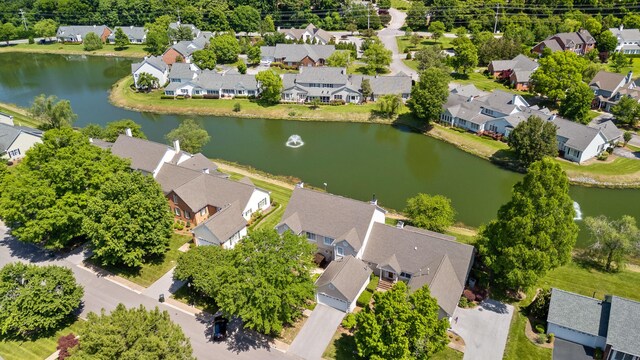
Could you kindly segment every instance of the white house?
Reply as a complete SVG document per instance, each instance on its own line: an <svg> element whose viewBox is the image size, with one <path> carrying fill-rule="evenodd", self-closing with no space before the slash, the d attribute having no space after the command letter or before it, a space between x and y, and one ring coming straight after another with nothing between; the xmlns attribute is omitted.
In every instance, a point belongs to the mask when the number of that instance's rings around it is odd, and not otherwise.
<svg viewBox="0 0 640 360"><path fill-rule="evenodd" d="M27 151L36 144L42 142L43 132L39 130L20 126L14 126L0 122L0 158L11 160L15 160L24 157Z"/></svg>
<svg viewBox="0 0 640 360"><path fill-rule="evenodd" d="M235 71L229 71L225 73L220 73L210 70L202 70L194 80L183 82L171 82L165 89L165 95L170 96L176 96L180 95L185 96L203 96L206 98L219 98L254 97L259 95L260 91L258 82L253 74L240 74Z"/></svg>
<svg viewBox="0 0 640 360"><path fill-rule="evenodd" d="M137 88L138 86L138 79L141 73L148 73L155 77L158 81L158 86L163 86L167 83L169 74L169 66L163 61L162 57L158 56L150 56L145 58L140 62L131 64L132 74L134 78L134 83Z"/></svg>
<svg viewBox="0 0 640 360"><path fill-rule="evenodd" d="M122 27L115 27L114 32L110 34L107 38L108 43L113 44L115 43L115 35L118 28L122 29L131 44L144 44L146 41L147 30L143 27L129 26L124 26Z"/></svg>
<svg viewBox="0 0 640 360"><path fill-rule="evenodd" d="M242 210L237 200L234 203L229 205L217 212L194 228L192 231L196 245L200 246L211 245L221 246L226 249L234 248L239 241L247 235L247 219L242 216Z"/></svg>
<svg viewBox="0 0 640 360"><path fill-rule="evenodd" d="M361 260L349 255L344 257L339 258L329 264L326 269L316 282L316 303L323 304L335 308L348 313L353 311L356 305L358 298L366 288L370 281L370 276L372 272L369 266Z"/></svg>
<svg viewBox="0 0 640 360"><path fill-rule="evenodd" d="M4 124L12 126L14 125L13 116L11 115L0 112L0 124Z"/></svg>
<svg viewBox="0 0 640 360"><path fill-rule="evenodd" d="M302 29L297 29L293 28L289 29L278 29L278 32L285 34L285 38L289 40L311 42L323 45L330 43L333 36L328 32L322 29L318 28L314 25L310 23L306 28Z"/></svg>
<svg viewBox="0 0 640 360"><path fill-rule="evenodd" d="M623 52L625 54L640 54L640 30L636 29L624 29L624 25L620 24L619 28L611 28L609 29L612 33L617 38L618 42L615 51L619 52Z"/></svg>

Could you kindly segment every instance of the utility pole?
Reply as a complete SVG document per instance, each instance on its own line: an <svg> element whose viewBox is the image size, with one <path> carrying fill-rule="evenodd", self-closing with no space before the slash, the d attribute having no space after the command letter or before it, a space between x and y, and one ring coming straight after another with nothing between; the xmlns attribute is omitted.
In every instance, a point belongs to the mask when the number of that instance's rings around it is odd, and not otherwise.
<svg viewBox="0 0 640 360"><path fill-rule="evenodd" d="M25 18L23 9L19 9L19 12L22 18L22 20L25 30L27 30L27 25L26 20Z"/></svg>
<svg viewBox="0 0 640 360"><path fill-rule="evenodd" d="M371 2L369 2L371 1L367 2L367 28L369 31L370 25L370 6Z"/></svg>
<svg viewBox="0 0 640 360"><path fill-rule="evenodd" d="M178 9L177 7L178 22L177 22L179 26L181 24L180 11L179 7Z"/></svg>
<svg viewBox="0 0 640 360"><path fill-rule="evenodd" d="M499 12L499 4L497 4L496 7L496 12L494 26L494 35L497 31L497 28Z"/></svg>

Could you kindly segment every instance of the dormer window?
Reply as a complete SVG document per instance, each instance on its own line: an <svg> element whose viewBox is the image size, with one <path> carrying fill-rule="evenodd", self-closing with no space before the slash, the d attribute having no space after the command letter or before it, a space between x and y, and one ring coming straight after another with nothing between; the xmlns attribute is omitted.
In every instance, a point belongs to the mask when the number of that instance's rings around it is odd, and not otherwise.
<svg viewBox="0 0 640 360"><path fill-rule="evenodd" d="M327 245L331 245L333 243L334 239L329 237L324 237L324 244Z"/></svg>

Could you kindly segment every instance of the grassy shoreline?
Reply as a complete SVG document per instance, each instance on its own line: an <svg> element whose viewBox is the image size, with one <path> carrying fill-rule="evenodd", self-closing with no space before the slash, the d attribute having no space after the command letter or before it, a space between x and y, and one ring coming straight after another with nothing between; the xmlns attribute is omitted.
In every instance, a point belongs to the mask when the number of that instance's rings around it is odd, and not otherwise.
<svg viewBox="0 0 640 360"><path fill-rule="evenodd" d="M70 44L52 43L50 44L19 44L0 46L0 53L10 53L14 52L48 54L75 55L103 56L112 57L120 57L141 59L149 54L143 49L144 45L130 45L126 48L122 50L115 50L115 45L105 44L102 49L91 51L84 51L82 44Z"/></svg>

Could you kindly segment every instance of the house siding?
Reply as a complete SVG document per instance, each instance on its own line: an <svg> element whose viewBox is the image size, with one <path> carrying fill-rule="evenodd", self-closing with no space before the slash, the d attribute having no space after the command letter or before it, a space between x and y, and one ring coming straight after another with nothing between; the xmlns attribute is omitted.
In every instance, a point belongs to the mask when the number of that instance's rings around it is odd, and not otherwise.
<svg viewBox="0 0 640 360"><path fill-rule="evenodd" d="M158 80L158 86L163 86L167 82L167 78L168 74L149 64L145 63L138 69L133 73L134 79L134 83L137 88L137 84L138 78L142 72L148 73L157 78Z"/></svg>
<svg viewBox="0 0 640 360"><path fill-rule="evenodd" d="M185 57L173 48L169 48L162 56L163 61L168 65L171 65L177 62L176 60L178 56L182 57L184 60L182 61L186 61L187 60L183 58Z"/></svg>
<svg viewBox="0 0 640 360"><path fill-rule="evenodd" d="M4 157L10 160L19 159L24 157L27 151L37 143L43 143L40 137L22 132L18 136L14 141L7 149L6 153Z"/></svg>

